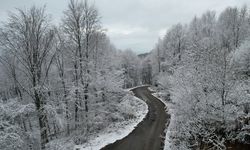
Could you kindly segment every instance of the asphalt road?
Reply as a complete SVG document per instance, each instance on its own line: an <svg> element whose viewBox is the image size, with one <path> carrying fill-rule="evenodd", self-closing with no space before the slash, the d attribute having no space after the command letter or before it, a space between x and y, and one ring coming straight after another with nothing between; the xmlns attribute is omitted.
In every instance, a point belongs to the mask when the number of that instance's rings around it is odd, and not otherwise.
<svg viewBox="0 0 250 150"><path fill-rule="evenodd" d="M161 101L154 97L148 89L147 87L140 87L133 90L132 90L137 97L143 100L148 104L149 110L149 111L145 119L126 137L120 140L101 149L102 150L162 150L164 146L164 140L165 136L164 131L166 127L166 123L170 117L166 112L165 110L165 106Z"/></svg>

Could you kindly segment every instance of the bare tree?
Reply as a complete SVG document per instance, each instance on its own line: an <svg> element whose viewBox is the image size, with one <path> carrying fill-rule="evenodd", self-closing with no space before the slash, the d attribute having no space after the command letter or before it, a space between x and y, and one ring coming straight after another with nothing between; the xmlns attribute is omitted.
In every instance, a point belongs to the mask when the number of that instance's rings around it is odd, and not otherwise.
<svg viewBox="0 0 250 150"><path fill-rule="evenodd" d="M10 57L15 57L19 64L18 68L22 71L23 78L27 81L23 82L17 78L16 81L19 86L32 98L35 104L39 120L40 133L41 141L41 148L45 150L45 144L49 142L48 133L48 119L46 115L46 95L49 93L46 93L45 82L48 77L48 73L53 60L55 51L53 45L55 39L54 36L54 28L50 24L49 20L45 12L45 8L38 8L34 6L28 10L24 10L18 9L18 13L14 14L14 13L9 16L9 20L1 31L1 37L0 42L4 49L4 51L8 51L10 53Z"/></svg>
<svg viewBox="0 0 250 150"><path fill-rule="evenodd" d="M18 63L15 56L14 57L10 57L9 53L8 52L6 53L1 56L0 57L0 63L4 65L2 66L5 66L5 71L12 79L13 88L14 96L16 96L20 98L21 101L23 99L22 92L22 91L17 83L17 74L18 72L17 67Z"/></svg>
<svg viewBox="0 0 250 150"><path fill-rule="evenodd" d="M75 77L75 86L78 87L84 87L83 92L84 90L85 110L85 114L87 119L88 107L88 94L89 90L88 90L90 79L89 75L90 71L89 66L90 59L89 61L90 51L94 48L92 48L90 43L91 39L95 37L94 34L100 29L99 18L98 13L95 7L89 4L87 0L83 2L79 2L74 0L71 0L68 6L68 10L65 13L65 19L63 20L64 24L64 32L68 35L69 39L73 42L73 46L72 51L75 55L74 61ZM76 88L76 95L77 97L75 107L75 117L76 125L79 120L79 115L78 117L79 106L82 106L81 98L79 93L78 88Z"/></svg>
<svg viewBox="0 0 250 150"><path fill-rule="evenodd" d="M58 38L56 46L57 52L55 59L56 68L57 68L58 75L60 79L63 91L63 100L65 104L65 115L67 124L66 131L67 135L71 134L70 133L70 124L69 120L70 116L69 111L69 104L68 97L67 99L68 94L66 86L65 75L66 77L65 68L65 48L65 41L60 33L61 32L57 32L57 38Z"/></svg>

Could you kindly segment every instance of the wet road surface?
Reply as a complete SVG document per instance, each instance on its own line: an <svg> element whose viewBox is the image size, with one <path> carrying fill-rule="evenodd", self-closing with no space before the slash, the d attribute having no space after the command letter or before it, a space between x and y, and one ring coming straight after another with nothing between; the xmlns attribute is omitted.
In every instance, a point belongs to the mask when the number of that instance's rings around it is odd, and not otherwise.
<svg viewBox="0 0 250 150"><path fill-rule="evenodd" d="M155 97L153 96L151 91L149 91L147 86L143 87L141 87L131 90L134 92L135 96L145 101L148 105L149 111L145 119L126 137L120 140L101 149L102 150L162 150L164 147L164 141L165 135L164 131L166 127L166 123L169 119L170 117L171 116L166 113L165 109L165 105L159 100Z"/></svg>

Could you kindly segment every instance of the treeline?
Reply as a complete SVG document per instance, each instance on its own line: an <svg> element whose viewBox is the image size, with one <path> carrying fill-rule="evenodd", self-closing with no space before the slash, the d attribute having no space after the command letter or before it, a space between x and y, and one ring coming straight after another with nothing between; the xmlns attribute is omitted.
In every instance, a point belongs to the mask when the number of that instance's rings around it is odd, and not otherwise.
<svg viewBox="0 0 250 150"><path fill-rule="evenodd" d="M234 143L250 144L250 119L249 115L250 107L250 15L247 6L241 8L231 7L227 8L217 16L215 12L209 11L203 14L199 17L194 17L192 21L188 24L177 24L169 29L163 39L160 39L155 48L146 60L150 60L153 70L154 84L160 87L165 94L166 98L170 94L172 104L168 107L172 117L169 128L170 140L172 144L171 149L226 149L227 145Z"/></svg>
<svg viewBox="0 0 250 150"><path fill-rule="evenodd" d="M89 4L87 0L83 1L70 0L68 7L64 12L60 25L56 26L51 23L51 17L47 14L45 7L32 7L29 9L18 9L14 12L10 14L8 20L1 25L0 30L0 100L0 147L5 150L49 149L61 149L60 145L54 141L65 137L73 139L74 144L80 144L86 142L89 135L96 133L111 123L126 118L126 114L131 112L121 112L119 103L126 94L122 89L130 87L138 84L137 77L134 73L138 71L133 68L133 62L137 60L136 55L130 51L123 52L116 49L110 42L101 23L98 11L93 4ZM67 142L61 141L61 144L67 144ZM72 149L72 145L67 148Z"/></svg>

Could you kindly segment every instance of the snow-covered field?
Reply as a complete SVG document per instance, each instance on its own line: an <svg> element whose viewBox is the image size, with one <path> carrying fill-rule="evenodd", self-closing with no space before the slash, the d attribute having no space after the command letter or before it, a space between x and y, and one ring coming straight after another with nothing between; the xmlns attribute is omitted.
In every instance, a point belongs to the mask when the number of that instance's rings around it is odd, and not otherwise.
<svg viewBox="0 0 250 150"><path fill-rule="evenodd" d="M134 129L145 117L148 112L148 107L146 103L138 98L132 95L131 95L127 98L119 105L124 106L124 109L130 109L128 110L122 110L125 111L130 111L130 110L134 111L134 117L128 120L123 121L112 124L105 129L99 134L95 136L89 138L90 140L84 144L80 145L76 145L74 146L74 150L78 149L81 150L97 150L102 148L109 144L110 144L125 137L134 130ZM130 107L128 108L125 107Z"/></svg>

